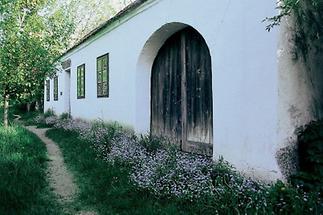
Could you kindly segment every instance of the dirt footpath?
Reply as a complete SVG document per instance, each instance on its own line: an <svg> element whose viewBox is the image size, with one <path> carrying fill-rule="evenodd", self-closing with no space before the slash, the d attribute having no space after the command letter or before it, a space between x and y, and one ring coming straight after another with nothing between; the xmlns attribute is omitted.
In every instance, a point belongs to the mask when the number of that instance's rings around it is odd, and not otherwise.
<svg viewBox="0 0 323 215"><path fill-rule="evenodd" d="M50 186L53 190L53 191L57 196L60 202L64 208L64 210L67 214L76 215L74 214L83 215L96 215L97 213L90 211L81 211L77 212L73 207L73 203L77 195L78 189L73 176L71 172L67 168L64 161L61 151L57 144L53 141L45 136L45 134L48 129L40 129L34 126L27 126L26 129L37 135L44 143L47 149L49 160L47 173Z"/></svg>

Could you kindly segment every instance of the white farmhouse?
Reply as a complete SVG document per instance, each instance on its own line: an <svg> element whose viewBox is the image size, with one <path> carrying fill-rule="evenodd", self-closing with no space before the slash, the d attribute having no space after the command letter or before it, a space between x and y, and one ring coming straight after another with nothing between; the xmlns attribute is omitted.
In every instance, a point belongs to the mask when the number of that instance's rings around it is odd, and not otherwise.
<svg viewBox="0 0 323 215"><path fill-rule="evenodd" d="M293 62L291 51L288 47L290 43L288 27L278 27L270 32L265 31L266 24L261 21L276 14L276 1L264 0L202 0L138 0L86 37L78 44L69 50L61 57L62 67L55 78L46 80L45 88L44 109L52 109L58 114L69 113L74 117L115 121L133 127L136 132L167 136L180 144L183 150L212 155L215 160L221 155L241 171L271 180L282 178L286 167L279 159L279 154L290 142L294 135L295 128L308 122L314 117L311 110L312 98L316 96L309 89L306 77L302 76L298 64Z"/></svg>

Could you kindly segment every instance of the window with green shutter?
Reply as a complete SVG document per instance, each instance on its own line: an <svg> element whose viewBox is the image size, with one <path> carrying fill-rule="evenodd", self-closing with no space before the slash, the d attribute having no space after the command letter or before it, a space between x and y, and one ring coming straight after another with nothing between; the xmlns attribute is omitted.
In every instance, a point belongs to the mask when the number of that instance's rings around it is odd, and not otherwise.
<svg viewBox="0 0 323 215"><path fill-rule="evenodd" d="M109 54L106 54L97 58L97 97L109 97Z"/></svg>
<svg viewBox="0 0 323 215"><path fill-rule="evenodd" d="M77 69L77 97L78 99L85 98L85 64L78 66Z"/></svg>
<svg viewBox="0 0 323 215"><path fill-rule="evenodd" d="M46 80L46 101L50 101L50 80Z"/></svg>
<svg viewBox="0 0 323 215"><path fill-rule="evenodd" d="M58 101L58 77L56 77L58 76L54 77L54 101Z"/></svg>

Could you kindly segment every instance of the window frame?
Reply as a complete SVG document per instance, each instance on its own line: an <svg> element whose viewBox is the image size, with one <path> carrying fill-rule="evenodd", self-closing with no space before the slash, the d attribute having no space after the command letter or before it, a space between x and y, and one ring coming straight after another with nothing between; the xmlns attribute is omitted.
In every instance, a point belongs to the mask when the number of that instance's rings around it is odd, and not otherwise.
<svg viewBox="0 0 323 215"><path fill-rule="evenodd" d="M46 88L46 101L50 101L50 80L46 80L45 86Z"/></svg>
<svg viewBox="0 0 323 215"><path fill-rule="evenodd" d="M80 65L77 68L77 88L76 86L77 92L77 99L84 99L85 97L85 63ZM81 76L80 72L83 72L83 75ZM83 85L83 89L81 85L81 83ZM80 69L84 68L83 69L83 70ZM82 79L83 76L83 81ZM81 91L82 89L82 93Z"/></svg>
<svg viewBox="0 0 323 215"><path fill-rule="evenodd" d="M107 53L97 57L96 62L96 67L97 85L97 98L109 98L109 88L110 90L109 81L109 53ZM104 69L99 70L99 61L103 59L106 58L106 67L105 71ZM106 88L103 88L104 78L104 72L106 72ZM101 84L101 91L99 91L99 84ZM102 73L101 74L101 75L98 74ZM102 64L101 67L102 69Z"/></svg>
<svg viewBox="0 0 323 215"><path fill-rule="evenodd" d="M55 76L53 79L53 97L54 101L58 101L58 76Z"/></svg>

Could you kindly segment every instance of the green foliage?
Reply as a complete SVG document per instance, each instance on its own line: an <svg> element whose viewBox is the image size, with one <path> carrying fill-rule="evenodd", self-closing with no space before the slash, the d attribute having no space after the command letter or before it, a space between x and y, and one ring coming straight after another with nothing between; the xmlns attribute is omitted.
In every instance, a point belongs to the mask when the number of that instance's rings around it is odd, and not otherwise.
<svg viewBox="0 0 323 215"><path fill-rule="evenodd" d="M119 124L115 122L113 123L105 123L104 121L98 120L96 121L94 121L91 127L91 130L89 134L89 139L94 142L98 142L98 138L102 141L107 148L108 152L109 151L111 146L111 142L120 132L122 128Z"/></svg>
<svg viewBox="0 0 323 215"><path fill-rule="evenodd" d="M147 151L151 153L154 153L159 149L163 148L165 145L165 140L158 137L153 136L149 135L141 135L139 139L139 143L143 146L144 146Z"/></svg>
<svg viewBox="0 0 323 215"><path fill-rule="evenodd" d="M1 2L0 13L0 95L9 95L11 99L16 99L25 102L30 102L41 99L43 95L43 86L45 77L55 73L55 62L60 55L66 48L70 35L73 30L73 24L69 16L64 10L64 8L54 8L55 1L37 0L26 1L24 0L17 0L13 1L7 1Z"/></svg>
<svg viewBox="0 0 323 215"><path fill-rule="evenodd" d="M309 50L314 49L317 51L321 49L322 40L323 34L323 0L283 0L278 3L279 14L275 16L270 18L266 18L265 20L270 22L266 29L269 31L275 26L279 25L284 17L293 15L295 18L295 26L294 39L296 47L297 48L296 53L300 53L304 60L307 60Z"/></svg>
<svg viewBox="0 0 323 215"><path fill-rule="evenodd" d="M45 111L47 112L44 113L44 117L47 118L47 117L56 116L56 115L53 109L49 109Z"/></svg>
<svg viewBox="0 0 323 215"><path fill-rule="evenodd" d="M41 116L41 113L36 111L32 111L34 112L26 112L20 113L21 119L20 119L24 124L25 125L34 125L35 123L35 118L39 116L40 114Z"/></svg>
<svg viewBox="0 0 323 215"><path fill-rule="evenodd" d="M58 203L51 192L46 179L46 160L47 162L46 150L43 144L39 139L22 128L17 126L13 126L6 129L0 126L0 197L0 214L5 214L26 215L30 214L37 215L49 214L58 215L63 213L58 205Z"/></svg>
<svg viewBox="0 0 323 215"><path fill-rule="evenodd" d="M59 117L60 120L64 120L72 118L71 117L69 113L62 113Z"/></svg>
<svg viewBox="0 0 323 215"><path fill-rule="evenodd" d="M298 10L299 6L299 0L283 0L276 3L278 4L277 9L279 10L279 14L273 17L268 17L263 21L266 21L271 22L267 25L266 30L269 31L274 27L278 25L280 25L281 22L284 17L289 16L294 12L292 11Z"/></svg>
<svg viewBox="0 0 323 215"><path fill-rule="evenodd" d="M322 199L321 201L322 196L318 193L314 192L306 192L299 188L295 189L293 186L287 185L280 181L276 182L268 191L268 198L272 203L276 203L271 205L271 211L275 214L300 214L298 215L307 214L321 214L323 211Z"/></svg>
<svg viewBox="0 0 323 215"><path fill-rule="evenodd" d="M302 186L307 190L317 190L323 193L323 121L314 121L303 127L298 130L298 146L299 168L300 172L292 177L293 183Z"/></svg>

